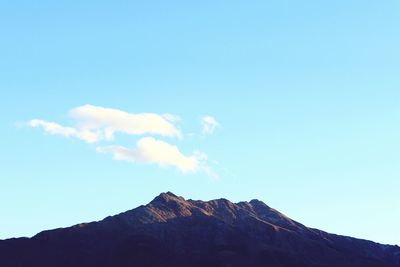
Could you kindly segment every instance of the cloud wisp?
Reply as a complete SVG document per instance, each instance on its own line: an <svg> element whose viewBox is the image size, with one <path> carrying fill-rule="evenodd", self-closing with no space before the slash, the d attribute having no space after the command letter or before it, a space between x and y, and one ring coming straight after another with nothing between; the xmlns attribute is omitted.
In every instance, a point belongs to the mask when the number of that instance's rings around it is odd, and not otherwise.
<svg viewBox="0 0 400 267"><path fill-rule="evenodd" d="M177 120L177 117L170 114L161 115L154 113L130 113L116 109L102 107L91 105L84 105L73 109L69 112L69 116L76 121L76 126L64 126L56 123L38 119L29 120L28 125L31 127L41 127L46 132L50 134L60 135L66 137L74 137L89 143L94 143L103 140L114 140L114 133L123 133L131 135L138 135L149 134L181 138L182 134L174 124Z"/></svg>
<svg viewBox="0 0 400 267"><path fill-rule="evenodd" d="M74 137L84 141L88 143L92 143L96 142L100 140L100 135L97 133L91 131L85 130L79 130L75 128L71 127L62 126L62 125L55 123L37 119L33 119L28 122L28 126L36 128L39 127L43 128L43 130L47 133L54 135L60 135L66 137Z"/></svg>
<svg viewBox="0 0 400 267"><path fill-rule="evenodd" d="M205 135L209 135L213 134L216 129L220 127L220 125L213 116L203 116L201 119L202 128L202 132L203 136Z"/></svg>

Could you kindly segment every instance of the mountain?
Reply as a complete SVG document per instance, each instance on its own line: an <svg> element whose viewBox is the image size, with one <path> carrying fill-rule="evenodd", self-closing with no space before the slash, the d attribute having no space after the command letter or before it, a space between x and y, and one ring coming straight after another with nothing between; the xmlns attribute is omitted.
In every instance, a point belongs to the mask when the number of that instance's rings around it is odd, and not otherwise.
<svg viewBox="0 0 400 267"><path fill-rule="evenodd" d="M44 231L31 238L17 238L0 241L0 267L93 267L151 267L155 266L172 267L257 267L265 266L282 267L400 267L400 247L380 244L369 241L331 234L315 229L309 228L289 218L258 200L235 203L222 199L208 201L188 200L169 192L161 194L148 204L117 215L108 217L98 222L84 223L66 228Z"/></svg>

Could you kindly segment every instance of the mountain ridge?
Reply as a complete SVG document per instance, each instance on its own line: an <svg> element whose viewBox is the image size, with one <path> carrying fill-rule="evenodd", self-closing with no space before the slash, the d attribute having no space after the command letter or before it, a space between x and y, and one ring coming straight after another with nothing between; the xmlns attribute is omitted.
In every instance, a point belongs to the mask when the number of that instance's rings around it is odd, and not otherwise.
<svg viewBox="0 0 400 267"><path fill-rule="evenodd" d="M398 246L384 245L370 241L332 234L303 225L256 199L234 203L224 198L207 201L187 199L167 191L157 196L149 203L113 216L109 216L98 222L82 223L69 227L43 231L30 238L10 239L0 241L0 266L165 266L274 266L281 267L286 266L313 267L348 266L395 267L400 266L400 250Z"/></svg>

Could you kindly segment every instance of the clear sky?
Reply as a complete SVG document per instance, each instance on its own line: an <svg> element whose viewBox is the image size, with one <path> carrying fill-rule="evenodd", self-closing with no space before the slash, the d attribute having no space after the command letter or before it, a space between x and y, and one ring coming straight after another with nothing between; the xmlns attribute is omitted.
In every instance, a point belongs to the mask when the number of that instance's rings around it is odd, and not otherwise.
<svg viewBox="0 0 400 267"><path fill-rule="evenodd" d="M4 1L0 3L0 163L0 238L32 235L42 230L95 220L130 209L148 202L161 192L170 191L188 198L208 200L222 197L237 201L257 198L304 224L331 232L400 245L400 153L400 1L55 1Z"/></svg>

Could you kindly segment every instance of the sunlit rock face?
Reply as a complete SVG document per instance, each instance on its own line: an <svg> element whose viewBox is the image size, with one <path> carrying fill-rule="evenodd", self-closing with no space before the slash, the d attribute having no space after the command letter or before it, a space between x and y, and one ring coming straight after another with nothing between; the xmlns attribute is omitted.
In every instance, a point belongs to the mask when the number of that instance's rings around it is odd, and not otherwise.
<svg viewBox="0 0 400 267"><path fill-rule="evenodd" d="M35 266L85 267L90 266L131 266L218 267L284 266L315 267L351 267L393 267L400 266L400 248L396 246L383 245L368 241L330 234L316 229L309 228L289 218L258 200L235 203L222 199L208 201L188 200L169 192L161 194L148 204L117 215L108 217L101 221L80 224L67 228L44 231L29 239L23 238L0 241L0 266L14 267Z"/></svg>

